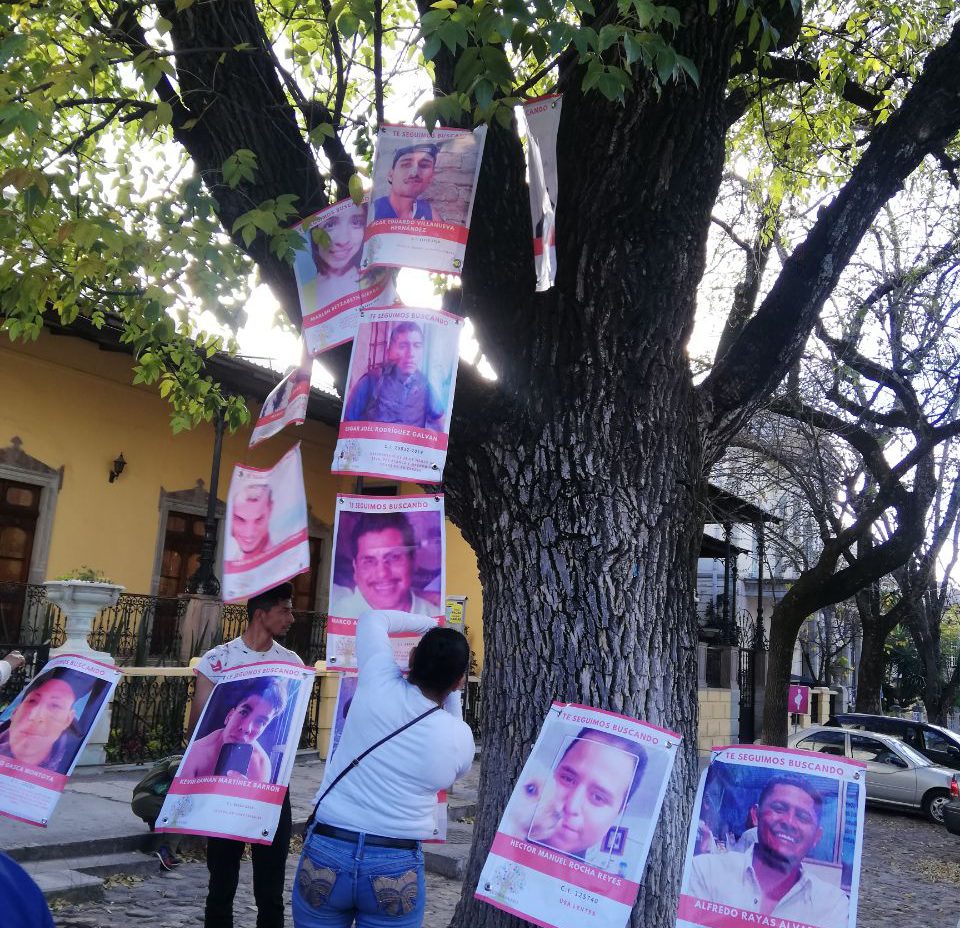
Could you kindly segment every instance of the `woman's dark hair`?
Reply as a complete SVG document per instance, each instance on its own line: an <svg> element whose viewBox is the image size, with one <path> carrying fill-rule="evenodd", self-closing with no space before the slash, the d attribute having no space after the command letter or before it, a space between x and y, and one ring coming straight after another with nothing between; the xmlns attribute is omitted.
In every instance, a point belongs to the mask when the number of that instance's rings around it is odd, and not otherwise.
<svg viewBox="0 0 960 928"><path fill-rule="evenodd" d="M444 627L430 629L416 646L408 679L410 683L434 693L442 693L451 689L468 670L470 656L469 645L464 635L455 629Z"/></svg>

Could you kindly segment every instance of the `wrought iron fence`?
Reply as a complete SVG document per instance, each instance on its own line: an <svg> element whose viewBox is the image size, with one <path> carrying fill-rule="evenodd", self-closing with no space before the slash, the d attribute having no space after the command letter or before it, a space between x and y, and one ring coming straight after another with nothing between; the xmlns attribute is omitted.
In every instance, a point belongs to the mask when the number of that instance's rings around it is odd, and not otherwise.
<svg viewBox="0 0 960 928"><path fill-rule="evenodd" d="M45 644L33 646L24 645L18 642L12 643L0 643L0 656L16 648L25 656L25 664L11 674L10 678L4 686L0 687L0 712L4 709L16 696L33 676L43 668L49 658L50 645Z"/></svg>
<svg viewBox="0 0 960 928"><path fill-rule="evenodd" d="M188 599L180 597L161 597L122 592L116 605L100 612L94 621L89 639L90 647L110 653L120 666L181 665L187 657L198 656L204 647L234 638L242 633L247 623L246 606L239 604L224 604L219 630L220 636L216 641L190 641L184 648L183 631ZM65 639L65 625L63 616L57 607L47 601L45 586L5 583L0 585L0 639L14 642L13 647L60 646ZM326 615L318 612L298 611L285 643L306 662L311 663L324 657L326 642Z"/></svg>
<svg viewBox="0 0 960 928"><path fill-rule="evenodd" d="M46 600L46 587L39 585L5 582L0 584L0 638L6 641L16 642L22 652L24 646L36 646L45 644L54 647L61 645L65 638L63 617L58 608Z"/></svg>
<svg viewBox="0 0 960 928"><path fill-rule="evenodd" d="M481 689L479 677L470 676L463 694L463 709L464 719L470 726L478 742L482 737L483 725L481 698Z"/></svg>
<svg viewBox="0 0 960 928"><path fill-rule="evenodd" d="M191 674L159 677L126 676L121 679L114 696L109 737L106 749L108 763L139 763L182 752L186 746L187 711L193 693L194 679Z"/></svg>

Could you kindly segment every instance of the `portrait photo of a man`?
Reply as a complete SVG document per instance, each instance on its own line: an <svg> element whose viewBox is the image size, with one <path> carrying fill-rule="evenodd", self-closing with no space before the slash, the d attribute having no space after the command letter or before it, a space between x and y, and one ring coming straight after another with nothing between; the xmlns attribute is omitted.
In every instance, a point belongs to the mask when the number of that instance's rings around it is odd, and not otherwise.
<svg viewBox="0 0 960 928"><path fill-rule="evenodd" d="M416 322L406 321L391 325L384 352L379 352L377 339L373 338L374 357L368 359L367 368L350 390L343 416L345 422L365 421L406 425L442 431L447 413L447 390L442 390L425 372L427 357L424 328ZM439 374L444 382L449 382L449 363L439 357Z"/></svg>
<svg viewBox="0 0 960 928"><path fill-rule="evenodd" d="M369 609L389 609L430 616L442 614L443 608L426 597L424 587L439 579L442 554L439 544L440 513L373 512L369 513L341 513L338 525L332 614L344 618L356 618ZM343 567L345 561L349 564L349 574Z"/></svg>
<svg viewBox="0 0 960 928"><path fill-rule="evenodd" d="M418 219L430 221L443 218L436 213L429 199L425 197L434 178L440 147L439 143L425 142L399 147L392 154L392 162L385 179L388 191L374 199L374 220L387 219Z"/></svg>
<svg viewBox="0 0 960 928"><path fill-rule="evenodd" d="M825 779L767 770L765 783L711 790L709 780L697 824L697 838L683 889L688 896L818 928L847 928L849 921L849 875L853 850L836 837L838 809L837 785ZM745 826L740 834L725 822L732 816ZM752 803L744 816L742 807L752 791ZM710 799L711 791L714 797L723 795L723 800Z"/></svg>
<svg viewBox="0 0 960 928"><path fill-rule="evenodd" d="M243 483L235 495L230 526L231 535L241 558L252 558L269 550L272 546L270 531L270 521L273 511L273 496L271 488L267 483L251 483Z"/></svg>
<svg viewBox="0 0 960 928"><path fill-rule="evenodd" d="M572 857L601 865L599 858L609 859L611 844L608 838L620 824L628 803L640 785L647 765L647 755L642 745L614 734L584 727L565 747L540 786L540 797L532 816L526 837L529 841L541 844Z"/></svg>
<svg viewBox="0 0 960 928"><path fill-rule="evenodd" d="M179 771L179 777L227 776L246 779L255 782L273 782L279 763L273 756L283 751L282 726L272 724L282 716L293 695L288 689L288 681L266 676L218 684L199 726L197 736L184 758Z"/></svg>
<svg viewBox="0 0 960 928"><path fill-rule="evenodd" d="M92 726L108 688L107 682L67 667L55 667L40 674L26 687L6 721L0 724L0 755L29 765L64 774L69 771L89 730Z"/></svg>

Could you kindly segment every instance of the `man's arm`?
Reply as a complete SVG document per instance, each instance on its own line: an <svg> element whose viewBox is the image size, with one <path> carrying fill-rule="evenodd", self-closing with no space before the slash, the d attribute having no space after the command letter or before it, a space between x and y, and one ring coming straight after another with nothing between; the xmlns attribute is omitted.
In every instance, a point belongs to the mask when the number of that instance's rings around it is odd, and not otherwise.
<svg viewBox="0 0 960 928"><path fill-rule="evenodd" d="M363 415L369 398L371 378L369 372L361 377L350 394L344 413L344 421L363 421Z"/></svg>
<svg viewBox="0 0 960 928"><path fill-rule="evenodd" d="M436 621L432 618L394 610L376 610L363 613L358 620L356 631L356 648L357 664L361 683L373 673L387 672L392 676L398 670L389 638L390 632L413 632L421 634L436 626Z"/></svg>
<svg viewBox="0 0 960 928"><path fill-rule="evenodd" d="M191 737L203 710L215 685L211 680L198 670L195 675L195 688L191 706L190 716L188 725L187 738Z"/></svg>

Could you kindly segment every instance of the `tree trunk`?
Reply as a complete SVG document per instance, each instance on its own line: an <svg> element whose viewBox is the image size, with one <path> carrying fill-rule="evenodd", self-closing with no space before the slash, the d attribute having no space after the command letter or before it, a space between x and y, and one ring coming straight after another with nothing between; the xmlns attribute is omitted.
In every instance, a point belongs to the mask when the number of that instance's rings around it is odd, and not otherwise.
<svg viewBox="0 0 960 928"><path fill-rule="evenodd" d="M454 925L489 928L523 923L471 897L503 810L553 699L610 709L682 732L684 739L651 852L651 872L657 876L642 890L633 925L673 925L697 762L696 633L693 586L700 531L692 488L699 485L699 452L694 431L680 424L691 420L692 388L678 367L675 380L648 381L648 407L636 416L624 417L613 404L568 403L558 387L550 421L542 429L504 440L493 454L473 453L468 468L452 474L446 485L454 513L468 503L472 516L461 524L477 553L484 594L483 746L474 848ZM580 388L590 394L600 385L600 373L588 368Z"/></svg>
<svg viewBox="0 0 960 928"><path fill-rule="evenodd" d="M861 655L858 673L856 696L856 711L875 714L882 714L881 693L886 671L886 656L884 648L890 630L880 622L863 622Z"/></svg>

